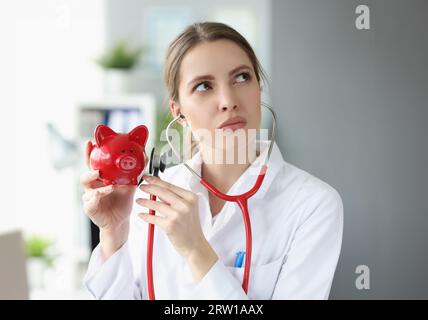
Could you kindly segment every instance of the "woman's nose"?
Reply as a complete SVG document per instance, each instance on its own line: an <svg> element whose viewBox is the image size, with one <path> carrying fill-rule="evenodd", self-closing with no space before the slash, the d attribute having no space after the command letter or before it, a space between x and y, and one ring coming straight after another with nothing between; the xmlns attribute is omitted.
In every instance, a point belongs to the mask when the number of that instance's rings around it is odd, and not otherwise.
<svg viewBox="0 0 428 320"><path fill-rule="evenodd" d="M229 104L227 105L222 105L221 107L221 111L235 110L238 107L237 104L232 104L234 105Z"/></svg>
<svg viewBox="0 0 428 320"><path fill-rule="evenodd" d="M220 97L219 108L222 111L229 111L237 109L238 107L237 103L232 91L230 90L225 90L221 95Z"/></svg>

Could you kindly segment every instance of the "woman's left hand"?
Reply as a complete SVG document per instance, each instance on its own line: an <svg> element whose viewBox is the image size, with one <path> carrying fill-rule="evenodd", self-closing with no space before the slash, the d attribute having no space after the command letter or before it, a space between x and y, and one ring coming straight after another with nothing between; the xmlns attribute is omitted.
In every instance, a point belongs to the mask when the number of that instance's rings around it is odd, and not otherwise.
<svg viewBox="0 0 428 320"><path fill-rule="evenodd" d="M197 260L205 255L212 255L213 252L209 252L211 248L202 231L199 218L198 202L198 198L196 194L190 191L186 190L162 180L158 177L152 176L143 176L144 180L149 184L141 185L140 189L145 192L155 196L162 201L155 201L147 199L139 198L135 201L140 205L146 208L154 210L163 216L156 215L142 214L138 215L145 221L156 225L163 229L178 253L187 259L192 259Z"/></svg>

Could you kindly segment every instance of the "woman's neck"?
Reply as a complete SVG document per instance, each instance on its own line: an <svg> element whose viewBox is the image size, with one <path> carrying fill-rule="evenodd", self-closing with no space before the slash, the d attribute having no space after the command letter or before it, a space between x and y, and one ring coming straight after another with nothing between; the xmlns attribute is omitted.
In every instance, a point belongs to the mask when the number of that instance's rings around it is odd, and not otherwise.
<svg viewBox="0 0 428 320"><path fill-rule="evenodd" d="M226 161L226 153L222 150L215 151L211 148L209 153L203 151L201 153L202 158L201 173L202 178L216 187L220 191L226 194L232 186L259 155L259 150L253 149L246 153L245 157L238 158L238 151L236 150L232 161ZM219 159L223 159L223 161L215 161L211 159ZM208 154L212 155L212 157L207 156Z"/></svg>

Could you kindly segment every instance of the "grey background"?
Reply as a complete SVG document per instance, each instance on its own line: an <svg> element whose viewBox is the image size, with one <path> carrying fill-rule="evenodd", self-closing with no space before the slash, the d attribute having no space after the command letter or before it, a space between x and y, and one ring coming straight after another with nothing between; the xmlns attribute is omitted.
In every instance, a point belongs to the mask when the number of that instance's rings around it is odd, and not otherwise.
<svg viewBox="0 0 428 320"><path fill-rule="evenodd" d="M345 212L344 238L342 252L330 297L335 299L428 298L428 240L427 180L428 94L427 64L428 60L428 1L345 1L273 0L272 5L272 66L272 100L277 110L281 123L279 127L279 144L288 160L333 185L343 197ZM355 29L355 9L358 4L366 4L370 7L371 30L360 30ZM357 265L366 265L370 268L371 290L356 290L355 285L355 269Z"/></svg>
<svg viewBox="0 0 428 320"><path fill-rule="evenodd" d="M258 17L258 31L264 36L261 50L256 51L270 79L272 97L265 96L264 101L271 102L279 116L278 142L286 160L326 181L338 190L344 202L345 216L343 248L330 297L334 299L369 299L428 298L428 250L427 165L428 110L427 106L428 90L427 68L428 54L428 2L423 0L400 1L394 0L363 1L323 0L259 0L255 1L233 1L232 5L252 6ZM107 0L106 43L110 43L126 34L131 36L136 43L144 42L142 23L145 8L151 5L194 5L197 21L204 20L211 7L230 3L224 0L213 3L195 1ZM164 96L161 74L142 69L134 78L134 88L155 92L161 100ZM355 26L355 9L361 3L370 7L370 30L357 30ZM355 286L357 265L367 265L370 269L371 290L357 290Z"/></svg>

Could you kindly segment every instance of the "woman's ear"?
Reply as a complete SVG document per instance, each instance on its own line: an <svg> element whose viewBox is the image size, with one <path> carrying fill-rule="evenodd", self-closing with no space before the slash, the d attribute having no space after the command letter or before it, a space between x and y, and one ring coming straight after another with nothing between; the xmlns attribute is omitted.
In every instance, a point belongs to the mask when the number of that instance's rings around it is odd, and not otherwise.
<svg viewBox="0 0 428 320"><path fill-rule="evenodd" d="M181 107L178 102L177 102L172 99L169 100L169 105L170 111L174 118L181 114ZM184 125L186 121L182 119L178 119L180 120L176 120L182 125Z"/></svg>

